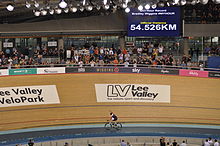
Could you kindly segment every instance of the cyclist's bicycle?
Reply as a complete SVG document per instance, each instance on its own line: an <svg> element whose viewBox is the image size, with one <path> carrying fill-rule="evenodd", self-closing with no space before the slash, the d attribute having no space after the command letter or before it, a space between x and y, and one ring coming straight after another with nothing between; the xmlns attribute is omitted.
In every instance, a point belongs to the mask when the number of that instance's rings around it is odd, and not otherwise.
<svg viewBox="0 0 220 146"><path fill-rule="evenodd" d="M105 129L108 130L113 129L120 130L122 128L122 124L119 122L115 122L107 121L104 126Z"/></svg>

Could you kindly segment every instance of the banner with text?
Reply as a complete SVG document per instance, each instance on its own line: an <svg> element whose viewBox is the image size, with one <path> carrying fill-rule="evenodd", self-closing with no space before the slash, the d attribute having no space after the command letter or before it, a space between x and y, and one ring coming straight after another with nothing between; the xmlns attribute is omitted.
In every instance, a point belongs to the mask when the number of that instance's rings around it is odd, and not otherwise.
<svg viewBox="0 0 220 146"><path fill-rule="evenodd" d="M65 67L50 67L48 68L37 68L37 74L54 74L61 73L65 73Z"/></svg>
<svg viewBox="0 0 220 146"><path fill-rule="evenodd" d="M220 72L209 72L209 77L218 78L220 78Z"/></svg>
<svg viewBox="0 0 220 146"><path fill-rule="evenodd" d="M93 72L102 73L149 73L152 71L148 68L138 67L119 67L115 66L117 67L95 67L93 68Z"/></svg>
<svg viewBox="0 0 220 146"><path fill-rule="evenodd" d="M153 8L149 9L140 10L133 8L132 8L130 13L128 13L128 36L176 36L180 36L181 34L181 11L180 7L158 7L154 9Z"/></svg>
<svg viewBox="0 0 220 146"><path fill-rule="evenodd" d="M165 68L161 69L151 69L151 73L156 74L166 74L175 75L179 75L179 70L175 69L170 69Z"/></svg>
<svg viewBox="0 0 220 146"><path fill-rule="evenodd" d="M179 75L182 76L187 76L202 77L208 77L208 71L193 70L180 69L179 71Z"/></svg>
<svg viewBox="0 0 220 146"><path fill-rule="evenodd" d="M59 104L60 102L56 87L55 85L43 85L41 86L28 86L12 87L0 88L0 107L23 106L28 105L51 104Z"/></svg>
<svg viewBox="0 0 220 146"><path fill-rule="evenodd" d="M163 102L170 103L170 85L156 85L136 84L95 84L95 86L97 102Z"/></svg>
<svg viewBox="0 0 220 146"><path fill-rule="evenodd" d="M66 67L65 70L66 73L88 73L93 72L93 68L89 67Z"/></svg>
<svg viewBox="0 0 220 146"><path fill-rule="evenodd" d="M9 71L9 75L19 75L32 74L37 74L37 69L35 68L26 69L28 68L23 68L21 69L10 69Z"/></svg>
<svg viewBox="0 0 220 146"><path fill-rule="evenodd" d="M8 69L1 69L0 72L0 76L4 76L9 75L9 73Z"/></svg>

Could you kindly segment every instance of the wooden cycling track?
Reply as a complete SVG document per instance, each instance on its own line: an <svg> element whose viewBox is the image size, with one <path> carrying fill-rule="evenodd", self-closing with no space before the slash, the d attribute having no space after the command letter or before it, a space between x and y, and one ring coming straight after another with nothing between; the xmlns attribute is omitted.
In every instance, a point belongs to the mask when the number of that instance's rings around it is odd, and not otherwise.
<svg viewBox="0 0 220 146"><path fill-rule="evenodd" d="M139 123L160 123L191 124L220 125L220 79L188 77L163 75L139 74L103 74L82 73L80 74L64 74L42 75L7 76L3 77L0 77L0 87L30 86L33 85L56 85L60 99L61 104L47 105L23 106L0 108L0 131L37 127L80 124L103 123L108 119L109 111L115 112L119 117L121 122L130 123L128 122ZM112 83L129 84L148 84L171 85L171 103L99 103L96 101L95 88L94 84L99 84L108 84Z"/></svg>

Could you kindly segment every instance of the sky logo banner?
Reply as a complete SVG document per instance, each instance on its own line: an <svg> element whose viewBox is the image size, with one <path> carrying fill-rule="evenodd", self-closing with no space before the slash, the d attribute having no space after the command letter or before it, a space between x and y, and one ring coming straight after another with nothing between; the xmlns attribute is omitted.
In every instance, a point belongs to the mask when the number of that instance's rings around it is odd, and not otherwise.
<svg viewBox="0 0 220 146"><path fill-rule="evenodd" d="M55 85L43 85L41 86L28 86L14 87L0 88L0 107L23 106L28 105L51 104L59 104L60 102L56 87Z"/></svg>
<svg viewBox="0 0 220 146"><path fill-rule="evenodd" d="M95 84L97 102L163 102L170 103L170 85L155 85L137 84Z"/></svg>

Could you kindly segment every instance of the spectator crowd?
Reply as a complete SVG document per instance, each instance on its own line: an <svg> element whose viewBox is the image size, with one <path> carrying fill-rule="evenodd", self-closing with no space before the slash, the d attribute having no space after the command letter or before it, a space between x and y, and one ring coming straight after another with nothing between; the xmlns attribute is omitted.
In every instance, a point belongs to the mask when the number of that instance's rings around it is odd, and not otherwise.
<svg viewBox="0 0 220 146"><path fill-rule="evenodd" d="M46 65L51 63L46 58L58 58L58 61L52 63L55 64L70 64L77 65L90 64L93 66L97 65L114 64L119 64L127 66L130 64L154 65L159 65L182 66L190 66L195 67L199 65L196 63L192 63L191 56L182 55L182 58L176 58L170 53L164 53L164 47L160 44L156 45L154 44L148 43L141 47L131 47L120 49L122 48L110 48L90 46L91 47L85 48L86 47L80 48L72 47L66 50L61 49L59 50L56 48L51 49L47 49L46 47L42 49L38 48L34 49L31 47L27 48L26 51L20 51L15 48L11 49L7 48L3 51L0 51L0 66L3 67L14 66L12 67L19 68L20 66L31 65ZM217 49L220 50L220 48Z"/></svg>
<svg viewBox="0 0 220 146"><path fill-rule="evenodd" d="M184 18L186 23L190 23L207 24L220 23L220 15L219 10L220 12L220 6L219 4L215 4L214 2L210 0L208 3L209 4L204 5L200 3L193 5L186 5L184 8Z"/></svg>
<svg viewBox="0 0 220 146"><path fill-rule="evenodd" d="M172 142L170 139L168 140L167 141L165 137L161 137L159 140L160 146L187 146L187 140L183 140L180 142L179 142L174 139L173 140ZM219 146L219 143L217 139L215 139L213 140L210 136L209 138L204 140L201 145L204 146ZM120 146L131 146L133 145L129 142L122 139L119 145ZM30 139L27 144L29 145L27 146L34 146L34 142L33 139ZM70 145L67 141L66 143L65 141L64 146L70 146ZM145 143L142 145L146 146L150 143ZM16 146L21 146L21 144L17 144ZM88 144L88 146L93 146L92 144Z"/></svg>

